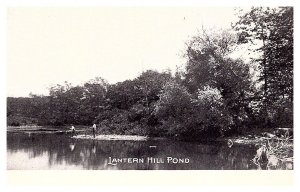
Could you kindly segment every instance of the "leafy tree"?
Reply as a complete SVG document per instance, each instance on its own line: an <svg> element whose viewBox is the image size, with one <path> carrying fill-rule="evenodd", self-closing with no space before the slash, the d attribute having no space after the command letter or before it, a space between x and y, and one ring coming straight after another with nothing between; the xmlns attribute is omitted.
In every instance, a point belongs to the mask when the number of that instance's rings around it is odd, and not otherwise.
<svg viewBox="0 0 300 192"><path fill-rule="evenodd" d="M208 136L213 137L217 137L225 134L232 129L234 124L232 115L224 103L225 103L220 91L216 88L212 88L209 86L205 86L202 90L198 90L197 97L193 102L195 117L198 126L194 126L193 131L196 134L200 135L204 133Z"/></svg>
<svg viewBox="0 0 300 192"><path fill-rule="evenodd" d="M137 102L142 98L142 94L141 90L137 88L135 81L129 80L125 80L127 81L117 83L112 85L108 86L107 97L109 105L113 108L123 109L127 110L129 109Z"/></svg>
<svg viewBox="0 0 300 192"><path fill-rule="evenodd" d="M81 102L80 109L80 115L86 118L81 121L86 123L84 124L90 124L95 123L95 119L99 113L103 111L107 105L106 97L107 91L109 85L108 84L105 80L99 77L97 77L85 83L83 87L83 97L80 98Z"/></svg>
<svg viewBox="0 0 300 192"><path fill-rule="evenodd" d="M209 87L204 87L204 89L197 92L196 97L189 93L186 88L178 84L174 81L169 81L164 87L163 91L160 96L160 99L157 104L155 112L162 124L160 130L163 134L171 136L197 140L209 137L216 137L222 135L227 131L231 129L233 124L233 120L224 104L221 94L218 89Z"/></svg>
<svg viewBox="0 0 300 192"><path fill-rule="evenodd" d="M186 88L179 84L174 81L169 81L164 85L162 93L159 96L160 98L156 105L155 109L155 113L159 120L162 121L163 127L162 125L161 131L166 134L172 136L183 135L189 129L186 126L192 107L191 99L191 95Z"/></svg>
<svg viewBox="0 0 300 192"><path fill-rule="evenodd" d="M62 125L69 122L70 121L68 116L69 110L69 106L68 99L69 99L66 94L66 92L70 90L71 86L72 85L66 82L65 81L65 85L60 85L58 84L54 86L50 87L49 91L50 95L49 98L50 98L48 110L49 110L49 123L53 125Z"/></svg>
<svg viewBox="0 0 300 192"><path fill-rule="evenodd" d="M96 78L85 83L84 86L76 86L74 87L70 84L66 82L65 85L57 85L50 88L49 105L48 109L49 117L49 123L54 125L73 124L80 124L89 125L94 123L96 117L105 105L105 100L107 89L107 83L102 78Z"/></svg>
<svg viewBox="0 0 300 192"><path fill-rule="evenodd" d="M242 60L230 58L230 54L234 49L234 43L236 42L237 38L232 34L227 31L215 36L208 36L206 31L204 30L202 34L194 37L188 42L188 47L186 52L187 62L184 84L188 87L191 93L196 94L199 90L203 90L207 87L216 88L220 93L222 97L224 105L234 120L236 128L241 127L242 123L245 122L252 112L248 101L250 97L253 97L254 88L251 79L249 66L242 61Z"/></svg>
<svg viewBox="0 0 300 192"><path fill-rule="evenodd" d="M292 116L293 88L293 7L287 7L271 8L267 7L252 7L251 10L243 14L239 15L239 21L233 26L239 32L239 43L248 43L253 44L255 53L259 57L252 59L259 64L261 72L260 75L259 82L263 84L261 91L263 106L262 106L265 119L265 123L269 124L269 126L272 126L269 118L274 112L274 107L278 109L278 105L272 105L275 103L281 103L283 108L274 113L280 113L283 111L290 111L289 115ZM292 118L290 117L290 123L287 123L291 126L292 122ZM287 100L291 104L286 105ZM290 109L285 109L288 105Z"/></svg>
<svg viewBox="0 0 300 192"><path fill-rule="evenodd" d="M146 70L148 71L143 72L140 76L136 78L136 88L140 90L142 94L141 102L147 107L148 113L151 113L150 108L150 103L156 101L160 98L158 96L163 87L164 84L172 78L170 72L166 72L160 73L156 71L150 70Z"/></svg>
<svg viewBox="0 0 300 192"><path fill-rule="evenodd" d="M47 108L49 100L48 96L43 96L30 94L30 97L18 97L20 98L8 97L7 100L7 124L10 125L43 125L47 124Z"/></svg>

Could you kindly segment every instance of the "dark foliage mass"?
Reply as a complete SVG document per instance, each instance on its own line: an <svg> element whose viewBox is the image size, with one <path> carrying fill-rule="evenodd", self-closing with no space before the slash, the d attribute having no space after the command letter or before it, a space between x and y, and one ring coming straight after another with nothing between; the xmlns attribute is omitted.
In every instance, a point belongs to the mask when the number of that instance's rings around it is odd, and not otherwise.
<svg viewBox="0 0 300 192"><path fill-rule="evenodd" d="M99 132L106 134L129 134L170 137L186 139L198 139L243 133L253 128L266 127L293 127L293 11L292 7L272 8L255 7L239 16L239 21L232 26L235 33L229 30L215 31L207 31L203 28L201 33L193 37L186 43L187 47L184 55L187 61L184 70L176 72L175 77L169 72L145 71L137 78L113 84L109 84L101 78L96 78L87 82L81 86L73 86L67 83L50 87L49 96L31 95L25 98L7 98L7 123L12 126L27 125L51 125L55 126L72 124L81 125L87 125L98 124L100 128ZM234 59L230 55L244 44L253 45L249 52L256 56L251 63L258 64L258 79L254 78L251 72L251 64L246 64L242 58Z"/></svg>

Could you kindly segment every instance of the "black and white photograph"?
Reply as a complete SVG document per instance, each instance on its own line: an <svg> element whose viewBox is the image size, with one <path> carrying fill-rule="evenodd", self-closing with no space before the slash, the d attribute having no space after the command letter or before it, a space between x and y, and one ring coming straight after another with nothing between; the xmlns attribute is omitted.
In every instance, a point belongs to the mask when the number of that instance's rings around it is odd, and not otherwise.
<svg viewBox="0 0 300 192"><path fill-rule="evenodd" d="M7 62L6 79L7 90L6 101L6 170L294 170L294 164L294 82L294 6L248 6L173 7L129 6L76 6L54 7L12 6L7 8L6 15Z"/></svg>

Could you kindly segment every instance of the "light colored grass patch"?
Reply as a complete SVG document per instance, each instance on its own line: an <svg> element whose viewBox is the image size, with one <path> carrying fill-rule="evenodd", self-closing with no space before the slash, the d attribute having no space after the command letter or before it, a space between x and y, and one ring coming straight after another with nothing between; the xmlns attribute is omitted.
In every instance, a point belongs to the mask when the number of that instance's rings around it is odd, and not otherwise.
<svg viewBox="0 0 300 192"><path fill-rule="evenodd" d="M145 136L128 135L97 135L95 138L91 135L75 135L77 136L73 136L72 138L79 139L87 139L104 140L130 140L139 141L146 140L149 138Z"/></svg>

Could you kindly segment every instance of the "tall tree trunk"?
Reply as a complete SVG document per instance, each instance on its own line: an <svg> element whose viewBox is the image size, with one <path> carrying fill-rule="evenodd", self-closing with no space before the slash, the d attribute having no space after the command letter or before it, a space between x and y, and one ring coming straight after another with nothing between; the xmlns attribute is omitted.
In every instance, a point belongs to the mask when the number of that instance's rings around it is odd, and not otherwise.
<svg viewBox="0 0 300 192"><path fill-rule="evenodd" d="M262 63L263 67L263 76L264 82L263 103L263 108L265 116L264 118L265 124L266 126L268 123L268 98L268 80L267 67L266 50L266 45L264 33L264 28L263 24L261 25L262 29L262 38L263 48L262 46L263 54L263 59Z"/></svg>

